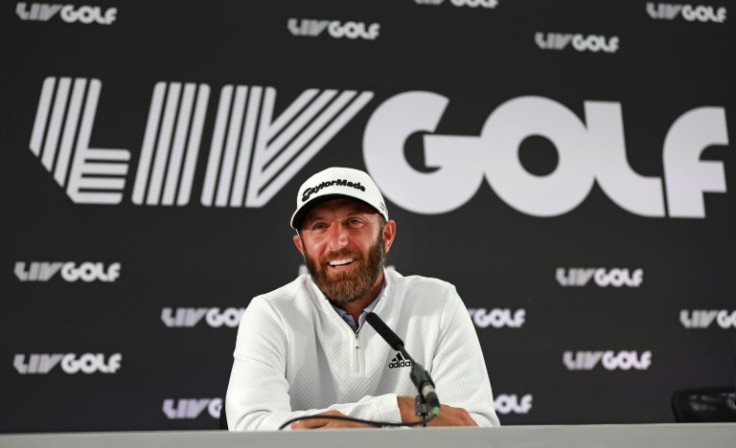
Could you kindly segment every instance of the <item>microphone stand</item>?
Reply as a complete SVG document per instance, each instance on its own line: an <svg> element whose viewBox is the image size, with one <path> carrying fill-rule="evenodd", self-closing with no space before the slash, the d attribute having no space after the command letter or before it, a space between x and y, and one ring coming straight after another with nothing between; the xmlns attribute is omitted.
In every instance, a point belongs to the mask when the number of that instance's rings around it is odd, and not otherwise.
<svg viewBox="0 0 736 448"><path fill-rule="evenodd" d="M415 399L415 415L420 419L422 428L427 426L427 419L430 414L429 406L421 393L419 393Z"/></svg>
<svg viewBox="0 0 736 448"><path fill-rule="evenodd" d="M422 387L423 378L428 375L422 365L416 362L404 349L403 345L399 346L399 350L405 358L412 362L410 377L417 388L418 392L415 399L415 415L420 419L422 427L426 427L428 416L432 414L432 410L430 406L426 401L421 389Z"/></svg>
<svg viewBox="0 0 736 448"><path fill-rule="evenodd" d="M404 347L403 341L381 320L379 316L371 312L367 315L366 320L387 343L395 350L399 351L405 358L411 362L411 366L410 378L416 387L418 391L415 401L415 415L420 418L422 427L427 427L428 416L438 414L440 407L440 403L434 391L434 384L428 372L408 354ZM427 394L432 404L428 403L425 394Z"/></svg>

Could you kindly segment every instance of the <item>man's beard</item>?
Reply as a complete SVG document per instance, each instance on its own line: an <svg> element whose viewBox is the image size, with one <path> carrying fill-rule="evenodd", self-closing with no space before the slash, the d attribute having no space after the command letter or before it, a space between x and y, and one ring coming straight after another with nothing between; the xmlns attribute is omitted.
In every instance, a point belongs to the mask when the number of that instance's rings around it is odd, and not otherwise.
<svg viewBox="0 0 736 448"><path fill-rule="evenodd" d="M304 257L307 268L314 282L332 304L338 306L358 300L368 293L382 273L385 262L385 246L382 231L378 237L377 242L368 250L367 259L363 259L362 254L345 250L330 254L322 259L318 266L310 259L304 246L305 252ZM335 279L329 279L326 264L330 260L340 258L353 258L356 266L344 272L335 272Z"/></svg>

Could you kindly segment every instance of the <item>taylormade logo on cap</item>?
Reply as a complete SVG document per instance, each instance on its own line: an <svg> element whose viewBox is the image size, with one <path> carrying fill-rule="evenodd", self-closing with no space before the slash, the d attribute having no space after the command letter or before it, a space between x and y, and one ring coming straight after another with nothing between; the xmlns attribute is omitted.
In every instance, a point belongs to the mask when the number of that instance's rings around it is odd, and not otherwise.
<svg viewBox="0 0 736 448"><path fill-rule="evenodd" d="M319 201L328 200L334 197L343 197L352 198L370 205L388 221L388 215L382 194L372 178L365 172L357 169L341 167L332 167L323 170L313 175L302 184L297 195L296 208L291 218L291 225L296 231L300 226L302 220L313 204Z"/></svg>
<svg viewBox="0 0 736 448"><path fill-rule="evenodd" d="M361 191L365 192L365 187L358 182L354 183L345 179L337 179L332 181L323 182L318 185L314 187L308 188L303 192L302 198L302 202L306 202L312 194L318 192L324 188L334 186L343 186L352 187Z"/></svg>

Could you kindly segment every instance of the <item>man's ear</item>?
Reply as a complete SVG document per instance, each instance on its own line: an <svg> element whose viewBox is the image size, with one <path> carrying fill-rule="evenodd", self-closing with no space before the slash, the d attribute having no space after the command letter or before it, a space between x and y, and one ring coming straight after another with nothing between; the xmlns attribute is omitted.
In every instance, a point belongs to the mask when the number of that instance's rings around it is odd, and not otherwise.
<svg viewBox="0 0 736 448"><path fill-rule="evenodd" d="M298 234L293 236L293 241L296 247L300 253L304 256L304 252L303 241L300 235Z"/></svg>
<svg viewBox="0 0 736 448"><path fill-rule="evenodd" d="M396 221L390 220L386 222L383 230L383 234L385 247L385 252L388 253L391 246L395 238L396 232Z"/></svg>

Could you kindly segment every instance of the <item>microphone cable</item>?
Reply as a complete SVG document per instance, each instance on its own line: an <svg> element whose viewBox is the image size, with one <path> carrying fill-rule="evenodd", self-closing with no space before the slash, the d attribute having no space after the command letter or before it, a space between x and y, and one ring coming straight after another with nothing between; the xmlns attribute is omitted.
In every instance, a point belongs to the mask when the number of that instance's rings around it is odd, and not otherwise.
<svg viewBox="0 0 736 448"><path fill-rule="evenodd" d="M287 426L293 423L301 420L316 419L326 419L347 421L371 425L377 427L392 427L413 426L420 425L424 426L436 418L439 413L439 408L434 408L432 413L429 418L419 420L419 421L405 423L385 422L369 420L365 420L344 416L322 415L316 415L304 416L291 419L282 424L277 430L282 430Z"/></svg>

